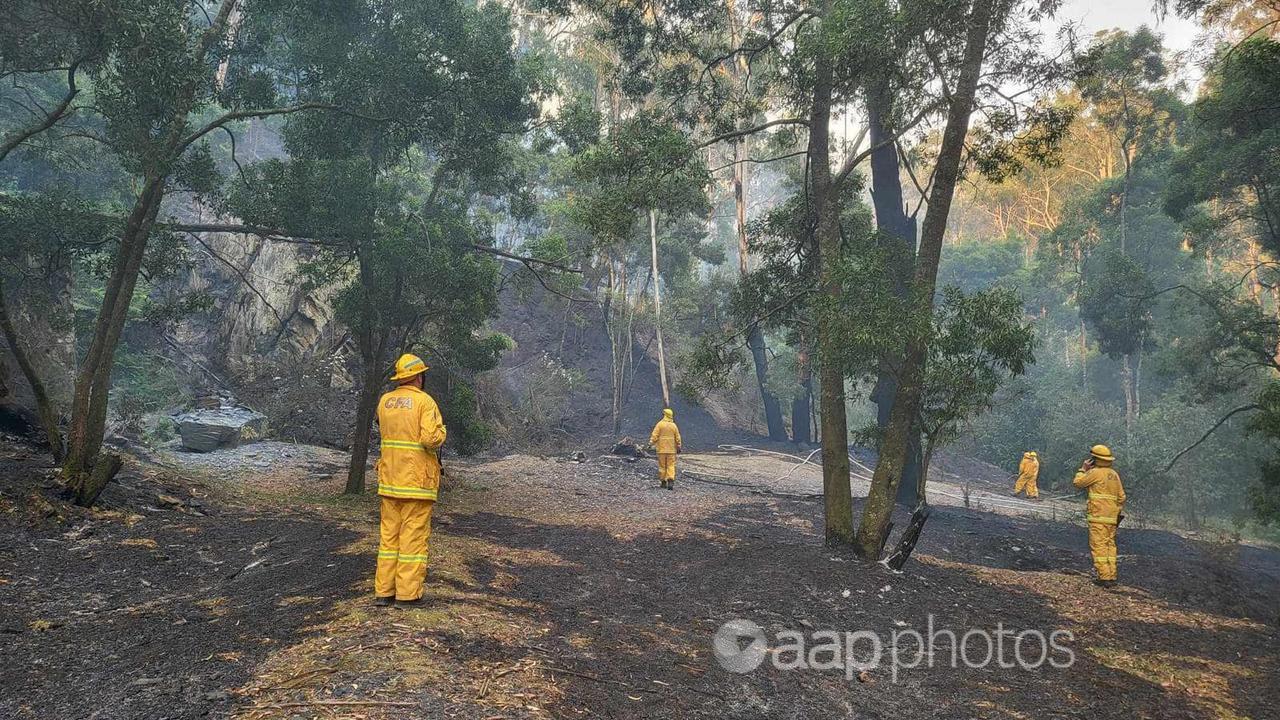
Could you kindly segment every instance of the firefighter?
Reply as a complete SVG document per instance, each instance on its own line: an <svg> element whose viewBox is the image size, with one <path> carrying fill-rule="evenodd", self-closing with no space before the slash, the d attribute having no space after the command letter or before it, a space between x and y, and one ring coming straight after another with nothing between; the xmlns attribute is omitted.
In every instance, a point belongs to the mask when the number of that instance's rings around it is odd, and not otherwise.
<svg viewBox="0 0 1280 720"><path fill-rule="evenodd" d="M446 431L436 401L423 390L423 375L429 368L420 357L406 353L397 360L392 380L398 385L380 398L377 411L381 440L381 455L377 464L378 492L381 498L381 530L375 581L375 605L409 606L421 601L428 562L431 515L440 483L440 465L437 452L446 440Z"/></svg>
<svg viewBox="0 0 1280 720"><path fill-rule="evenodd" d="M1074 486L1088 491L1086 515L1090 548L1097 576L1095 583L1108 588L1117 583L1117 557L1116 534L1119 523L1124 518L1123 511L1126 497L1119 475L1112 467L1115 457L1106 445L1094 445L1089 455L1073 479Z"/></svg>
<svg viewBox="0 0 1280 720"><path fill-rule="evenodd" d="M1014 497L1025 490L1025 496L1029 499L1038 499L1037 479L1040 465L1036 451L1029 451L1024 454L1019 466L1019 472L1013 493Z"/></svg>
<svg viewBox="0 0 1280 720"><path fill-rule="evenodd" d="M673 491L676 472L676 454L681 450L682 442L679 430L673 419L673 410L668 408L663 411L664 416L654 427L651 433L649 444L654 447L658 460L660 487Z"/></svg>

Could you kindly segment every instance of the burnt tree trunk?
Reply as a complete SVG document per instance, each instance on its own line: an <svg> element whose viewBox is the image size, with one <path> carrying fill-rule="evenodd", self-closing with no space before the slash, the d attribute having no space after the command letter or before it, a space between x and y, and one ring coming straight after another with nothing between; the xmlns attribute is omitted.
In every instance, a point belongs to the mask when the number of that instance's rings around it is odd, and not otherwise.
<svg viewBox="0 0 1280 720"><path fill-rule="evenodd" d="M893 254L911 260L915 259L917 226L915 218L907 214L902 190L900 162L896 144L884 142L890 135L883 122L890 113L892 101L887 87L882 86L869 94L868 105L869 139L873 149L870 159L872 182L871 191L877 226L881 241L899 245ZM910 435L909 447L897 498L897 503L910 507L916 505L914 488L918 483L921 472L921 441L918 429L913 429ZM873 394L877 407L877 423L882 436L887 429L898 382L889 368L898 363L886 362L879 373ZM895 266L893 285L898 298L904 299L909 295L911 262L903 262Z"/></svg>
<svg viewBox="0 0 1280 720"><path fill-rule="evenodd" d="M916 507L906 528L903 532L895 549L886 559L886 565L896 571L900 571L909 558L922 532L923 528L931 513L930 507L922 500Z"/></svg>
<svg viewBox="0 0 1280 720"><path fill-rule="evenodd" d="M991 24L994 0L977 0L973 6L966 31L966 46L960 72L951 97L947 120L936 163L935 178L922 231L913 284L913 312L931 315L942 247L972 111ZM923 397L923 387L930 337L909 339L887 430L881 442L881 450L856 538L856 551L865 560L876 560L885 541L896 496Z"/></svg>
<svg viewBox="0 0 1280 720"><path fill-rule="evenodd" d="M800 390L792 400L791 412L792 428L792 439L796 444L809 445L813 440L810 432L811 412L812 378L812 368L809 350L803 339L797 349L797 380Z"/></svg>
<svg viewBox="0 0 1280 720"><path fill-rule="evenodd" d="M747 343L753 359L755 373L763 407L770 440L785 441L787 437L779 400L767 387L768 363L767 349L760 326L755 325L748 336ZM740 277L745 278L749 273L748 262L749 253L746 211L746 184L747 180L745 140L739 138L734 144L734 174L733 183Z"/></svg>
<svg viewBox="0 0 1280 720"><path fill-rule="evenodd" d="M381 365L376 359L362 357L363 373L355 423L347 481L344 490L344 494L359 494L365 492L367 463L371 444L371 433L383 380Z"/></svg>

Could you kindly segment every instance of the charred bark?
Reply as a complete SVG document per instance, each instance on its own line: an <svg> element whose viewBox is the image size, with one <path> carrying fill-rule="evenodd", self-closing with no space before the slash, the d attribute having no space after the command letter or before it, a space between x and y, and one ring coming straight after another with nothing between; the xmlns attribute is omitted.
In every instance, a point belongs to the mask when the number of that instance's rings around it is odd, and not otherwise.
<svg viewBox="0 0 1280 720"><path fill-rule="evenodd" d="M915 218L907 214L902 190L900 161L896 143L885 141L892 135L885 126L885 118L889 115L892 101L888 88L882 85L868 94L868 128L872 150L870 158L872 182L871 192L879 237L882 243L892 243L891 254L904 260L894 266L893 286L899 298L905 299L909 294L912 262L915 258L917 226ZM873 400L877 406L877 422L882 438L887 430L898 383L889 368L899 364L898 358L882 364L873 394ZM921 477L921 440L918 428L911 432L907 457L897 498L899 504L909 507L916 505L914 489Z"/></svg>
<svg viewBox="0 0 1280 720"><path fill-rule="evenodd" d="M967 26L964 58L950 101L947 120L936 164L935 178L922 231L912 290L913 311L924 314L932 312L940 256L972 111L991 24L994 0L976 0ZM924 377L930 338L922 336L909 339L887 430L881 442L881 451L855 541L857 553L865 560L876 560L886 538L896 495L908 453L910 437L921 407Z"/></svg>

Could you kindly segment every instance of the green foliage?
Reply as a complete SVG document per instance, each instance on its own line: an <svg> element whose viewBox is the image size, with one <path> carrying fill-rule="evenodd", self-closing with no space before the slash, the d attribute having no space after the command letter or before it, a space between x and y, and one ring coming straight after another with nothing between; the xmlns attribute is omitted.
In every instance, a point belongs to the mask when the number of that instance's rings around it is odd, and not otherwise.
<svg viewBox="0 0 1280 720"><path fill-rule="evenodd" d="M1261 472L1258 481L1250 490L1249 497L1253 511L1265 524L1280 525L1280 456L1274 454L1261 464ZM1251 419L1248 428L1256 436L1262 438L1271 448L1275 448L1280 441L1280 383L1270 382L1259 397L1260 412Z"/></svg>
<svg viewBox="0 0 1280 720"><path fill-rule="evenodd" d="M1242 221L1255 228L1265 246L1273 253L1280 252L1280 109L1274 100L1280 96L1280 42L1264 37L1254 37L1218 57L1207 75L1201 96L1192 107L1196 121L1189 128L1190 143L1177 154L1165 198L1166 208L1177 218L1188 219L1197 205L1211 200L1219 202L1224 218Z"/></svg>
<svg viewBox="0 0 1280 720"><path fill-rule="evenodd" d="M952 441L960 430L962 423L988 410L997 391L1007 379L1023 375L1034 360L1035 335L1031 324L1024 319L1021 298L1014 292L996 287L967 295L952 286L943 289L934 313L921 416L921 426L931 446Z"/></svg>
<svg viewBox="0 0 1280 720"><path fill-rule="evenodd" d="M1016 237L1000 240L962 242L948 247L943 257L938 276L938 282L940 287L953 286L965 292L971 292L988 288L995 285L1022 285L1023 251L1024 239Z"/></svg>
<svg viewBox="0 0 1280 720"><path fill-rule="evenodd" d="M444 396L440 404L442 415L447 418L451 445L463 456L471 456L488 447L492 440L494 432L492 426L481 419L478 412L475 390L469 385L459 383L454 385L449 393Z"/></svg>
<svg viewBox="0 0 1280 720"><path fill-rule="evenodd" d="M601 242L618 243L631 238L640 214L654 208L666 215L682 216L687 213L704 214L709 211L704 190L709 182L709 177L688 134L672 124L647 113L640 113L624 123L602 141L584 150L574 161L574 175L591 189L578 197L575 212L577 222Z"/></svg>
<svg viewBox="0 0 1280 720"><path fill-rule="evenodd" d="M1080 314L1094 334L1102 351L1114 359L1150 348L1152 318L1151 311L1154 286L1138 264L1127 256L1108 249L1092 258L1091 267L1079 299Z"/></svg>

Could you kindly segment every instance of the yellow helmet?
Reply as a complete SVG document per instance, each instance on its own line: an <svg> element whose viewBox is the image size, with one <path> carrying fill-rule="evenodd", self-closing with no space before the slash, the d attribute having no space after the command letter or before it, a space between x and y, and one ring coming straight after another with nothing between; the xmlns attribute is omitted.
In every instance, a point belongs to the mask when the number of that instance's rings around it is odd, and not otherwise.
<svg viewBox="0 0 1280 720"><path fill-rule="evenodd" d="M395 372L391 379L394 381L401 381L410 379L427 371L429 368L422 359L415 355L406 353L401 356L395 363Z"/></svg>
<svg viewBox="0 0 1280 720"><path fill-rule="evenodd" d="M1091 447L1090 453L1095 459L1107 462L1115 461L1115 458L1111 451L1107 446L1100 444Z"/></svg>
<svg viewBox="0 0 1280 720"><path fill-rule="evenodd" d="M669 408L663 409L664 419L669 420L673 420L674 414L673 410Z"/></svg>

